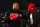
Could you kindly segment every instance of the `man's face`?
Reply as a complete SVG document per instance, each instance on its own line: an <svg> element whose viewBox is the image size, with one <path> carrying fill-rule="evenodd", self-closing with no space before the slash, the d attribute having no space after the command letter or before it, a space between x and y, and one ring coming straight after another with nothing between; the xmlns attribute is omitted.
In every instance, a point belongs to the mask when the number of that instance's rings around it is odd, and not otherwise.
<svg viewBox="0 0 40 27"><path fill-rule="evenodd" d="M13 4L14 10L17 10L19 6L19 4L17 3L15 3Z"/></svg>

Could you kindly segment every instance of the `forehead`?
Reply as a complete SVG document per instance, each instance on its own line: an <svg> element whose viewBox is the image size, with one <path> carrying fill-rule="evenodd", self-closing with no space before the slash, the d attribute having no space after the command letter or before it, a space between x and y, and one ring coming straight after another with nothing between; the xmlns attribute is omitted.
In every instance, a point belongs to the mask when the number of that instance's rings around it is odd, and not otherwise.
<svg viewBox="0 0 40 27"><path fill-rule="evenodd" d="M20 5L18 3L14 3L13 5Z"/></svg>

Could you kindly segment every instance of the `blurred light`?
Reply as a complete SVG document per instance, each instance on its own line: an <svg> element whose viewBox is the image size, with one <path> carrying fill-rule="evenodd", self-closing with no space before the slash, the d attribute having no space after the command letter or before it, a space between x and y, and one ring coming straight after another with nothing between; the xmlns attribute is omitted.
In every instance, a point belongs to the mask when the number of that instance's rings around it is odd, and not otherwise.
<svg viewBox="0 0 40 27"><path fill-rule="evenodd" d="M2 15L2 14L1 13L1 15Z"/></svg>
<svg viewBox="0 0 40 27"><path fill-rule="evenodd" d="M20 14L20 17L22 17L22 14Z"/></svg>
<svg viewBox="0 0 40 27"><path fill-rule="evenodd" d="M29 21L29 20L28 19L28 21Z"/></svg>
<svg viewBox="0 0 40 27"><path fill-rule="evenodd" d="M3 25L4 27L4 24Z"/></svg>
<svg viewBox="0 0 40 27"><path fill-rule="evenodd" d="M4 18L3 16L2 18Z"/></svg>
<svg viewBox="0 0 40 27"><path fill-rule="evenodd" d="M3 20L2 22L4 22Z"/></svg>
<svg viewBox="0 0 40 27"><path fill-rule="evenodd" d="M38 9L37 11L39 11Z"/></svg>
<svg viewBox="0 0 40 27"><path fill-rule="evenodd" d="M33 17L31 12L30 17L30 24L33 24Z"/></svg>

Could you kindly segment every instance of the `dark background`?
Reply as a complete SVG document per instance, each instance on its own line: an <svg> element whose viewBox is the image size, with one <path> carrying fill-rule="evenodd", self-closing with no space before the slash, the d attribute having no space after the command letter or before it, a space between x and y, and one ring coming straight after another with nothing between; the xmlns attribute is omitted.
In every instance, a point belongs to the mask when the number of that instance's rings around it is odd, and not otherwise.
<svg viewBox="0 0 40 27"><path fill-rule="evenodd" d="M40 7L40 0L0 0L0 11L6 11L11 9L11 6L14 2L18 2L20 5L20 10L24 10L28 9L28 5L31 3L33 3L37 6L35 7Z"/></svg>

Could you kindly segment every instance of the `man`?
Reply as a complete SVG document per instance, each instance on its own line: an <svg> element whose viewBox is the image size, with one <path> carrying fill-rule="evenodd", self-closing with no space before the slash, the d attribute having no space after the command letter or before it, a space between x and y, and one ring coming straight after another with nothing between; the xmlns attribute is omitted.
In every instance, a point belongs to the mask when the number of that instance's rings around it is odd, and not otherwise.
<svg viewBox="0 0 40 27"><path fill-rule="evenodd" d="M16 2L12 5L13 9L14 10L7 11L5 17L5 23L8 24L8 27L21 27L21 18L28 20L29 18L30 12L27 16L23 15L23 13L19 11L18 12L19 6L20 5ZM12 14L19 14L19 18L18 16L15 20L12 19L11 21L10 15Z"/></svg>

